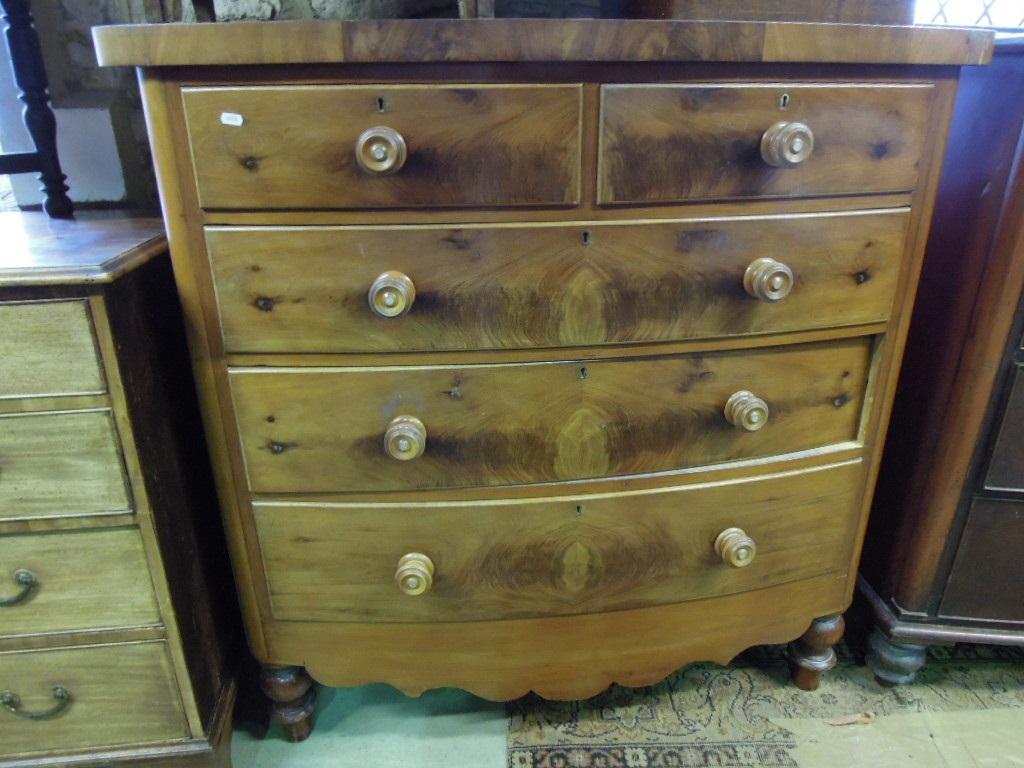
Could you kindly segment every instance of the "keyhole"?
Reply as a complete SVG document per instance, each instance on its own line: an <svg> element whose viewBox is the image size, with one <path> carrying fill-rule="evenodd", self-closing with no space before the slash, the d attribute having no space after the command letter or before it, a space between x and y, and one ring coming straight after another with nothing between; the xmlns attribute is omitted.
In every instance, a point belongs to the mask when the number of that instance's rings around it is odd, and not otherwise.
<svg viewBox="0 0 1024 768"><path fill-rule="evenodd" d="M377 97L376 99L377 111L380 113L385 113L387 109L386 100L382 97Z"/></svg>
<svg viewBox="0 0 1024 768"><path fill-rule="evenodd" d="M790 103L790 97L788 93L783 93L779 99L779 108L783 110L787 109Z"/></svg>
<svg viewBox="0 0 1024 768"><path fill-rule="evenodd" d="M583 231L582 236L582 244L585 246L590 245L592 239L592 235L590 231Z"/></svg>
<svg viewBox="0 0 1024 768"><path fill-rule="evenodd" d="M579 370L579 378L582 380L587 378L588 374L587 368L582 366Z"/></svg>

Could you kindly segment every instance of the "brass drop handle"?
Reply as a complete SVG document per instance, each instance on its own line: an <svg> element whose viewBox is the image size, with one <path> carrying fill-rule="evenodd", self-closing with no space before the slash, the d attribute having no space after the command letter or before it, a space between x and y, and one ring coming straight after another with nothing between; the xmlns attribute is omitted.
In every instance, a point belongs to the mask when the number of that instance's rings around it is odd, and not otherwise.
<svg viewBox="0 0 1024 768"><path fill-rule="evenodd" d="M364 172L376 176L383 176L395 173L402 168L407 158L407 144L399 132L387 126L378 126L366 130L358 137L355 147L356 162Z"/></svg>
<svg viewBox="0 0 1024 768"><path fill-rule="evenodd" d="M741 390L731 395L726 404L724 410L725 417L730 424L748 431L757 431L763 428L767 422L770 414L769 408L766 402L749 391Z"/></svg>
<svg viewBox="0 0 1024 768"><path fill-rule="evenodd" d="M757 549L755 541L740 528L736 527L731 527L722 531L717 537L714 544L715 551L725 564L738 568L746 567L752 563L756 555Z"/></svg>
<svg viewBox="0 0 1024 768"><path fill-rule="evenodd" d="M70 692L63 687L57 686L52 689L52 696L57 702L51 709L40 712L31 712L21 709L21 701L19 696L10 690L0 691L0 703L9 711L19 717L29 720L37 721L55 718L70 706L72 699Z"/></svg>
<svg viewBox="0 0 1024 768"><path fill-rule="evenodd" d="M406 275L397 271L386 271L378 276L371 285L368 294L368 302L372 311L379 316L385 318L395 318L406 314L411 308L416 296L416 290L413 281Z"/></svg>
<svg viewBox="0 0 1024 768"><path fill-rule="evenodd" d="M761 156L766 163L775 167L795 167L806 161L812 154L814 147L814 138L812 130L803 122L776 122L764 132L761 141Z"/></svg>
<svg viewBox="0 0 1024 768"><path fill-rule="evenodd" d="M426 428L422 421L415 417L402 415L394 418L387 427L384 438L385 450L391 457L401 461L408 461L418 457L425 451L427 436Z"/></svg>
<svg viewBox="0 0 1024 768"><path fill-rule="evenodd" d="M11 607L21 604L27 601L32 592L38 585L38 581L35 575L30 571L26 569L17 569L14 574L14 583L20 587L20 591L16 594L10 597L0 598L0 608Z"/></svg>
<svg viewBox="0 0 1024 768"><path fill-rule="evenodd" d="M794 275L789 266L772 258L762 257L754 260L746 269L743 282L746 292L751 296L761 301L772 303L785 299L791 292L794 282Z"/></svg>
<svg viewBox="0 0 1024 768"><path fill-rule="evenodd" d="M425 554L414 552L403 555L399 560L395 575L395 582L402 593L411 596L422 595L431 589L435 568L431 559Z"/></svg>

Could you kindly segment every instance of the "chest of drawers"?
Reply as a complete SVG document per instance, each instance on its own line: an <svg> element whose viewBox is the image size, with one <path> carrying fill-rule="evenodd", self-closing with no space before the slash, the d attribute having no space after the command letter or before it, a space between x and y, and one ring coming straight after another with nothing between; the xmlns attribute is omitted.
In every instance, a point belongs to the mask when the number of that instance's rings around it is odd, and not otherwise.
<svg viewBox="0 0 1024 768"><path fill-rule="evenodd" d="M140 66L151 136L250 643L266 667L264 686L293 739L309 733L313 679L336 686L384 681L412 693L455 685L489 698L589 696L613 682L643 686L694 660L726 661L749 645L789 642L798 684L811 689L834 661L892 394L959 65L987 61L990 37L983 32L755 23L502 20L204 25L98 29L101 63Z"/></svg>
<svg viewBox="0 0 1024 768"><path fill-rule="evenodd" d="M52 766L226 766L235 681L225 652L236 626L230 604L216 598L230 578L209 554L223 550L222 534L213 523L209 471L185 468L202 434L194 398L189 397L190 380L161 221L81 213L77 221L51 221L42 213L2 213L0 234L5 250L0 262L0 565L0 767L25 768Z"/></svg>

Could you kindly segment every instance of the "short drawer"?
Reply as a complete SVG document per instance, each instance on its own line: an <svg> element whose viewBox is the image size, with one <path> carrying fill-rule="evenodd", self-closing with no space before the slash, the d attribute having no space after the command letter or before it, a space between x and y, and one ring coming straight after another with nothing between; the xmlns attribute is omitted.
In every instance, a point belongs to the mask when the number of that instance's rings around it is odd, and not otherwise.
<svg viewBox="0 0 1024 768"><path fill-rule="evenodd" d="M75 516L129 510L130 504L119 447L111 414L108 410L20 414L0 416L0 518Z"/></svg>
<svg viewBox="0 0 1024 768"><path fill-rule="evenodd" d="M0 325L3 329L0 339L0 398L93 394L105 392L106 386L95 342L88 305L84 300L13 303L0 304Z"/></svg>
<svg viewBox="0 0 1024 768"><path fill-rule="evenodd" d="M645 473L797 451L857 439L872 349L870 337L828 343L739 352L527 364L367 368L234 369L230 378L250 486L259 493L365 491L508 485ZM725 415L731 402L735 426Z"/></svg>
<svg viewBox="0 0 1024 768"><path fill-rule="evenodd" d="M52 713L49 717L33 720L20 717L5 707L0 708L0 743L5 757L55 750L74 750L105 746L133 745L186 738L188 731L164 642L144 643L0 653L0 691L8 693L18 711L26 714Z"/></svg>
<svg viewBox="0 0 1024 768"><path fill-rule="evenodd" d="M985 487L994 490L1007 490L1024 491L1024 375L1018 366L1014 371L1011 391L1002 417L985 480Z"/></svg>
<svg viewBox="0 0 1024 768"><path fill-rule="evenodd" d="M578 203L580 177L581 89L580 85L440 85L372 86L328 86L189 88L183 96L201 206L208 208L391 208L517 206L566 206Z"/></svg>
<svg viewBox="0 0 1024 768"><path fill-rule="evenodd" d="M160 618L140 534L137 528L53 534L0 536L0 637L159 624Z"/></svg>
<svg viewBox="0 0 1024 768"><path fill-rule="evenodd" d="M256 503L254 510L265 563L274 617L284 620L393 622L472 621L600 612L674 603L757 589L826 573L847 571L855 534L860 460L836 466L685 487L533 500L429 504L352 504L291 506L285 503Z"/></svg>
<svg viewBox="0 0 1024 768"><path fill-rule="evenodd" d="M721 218L634 224L517 225L448 227L210 228L206 232L226 349L235 352L377 352L552 347L750 335L886 321L899 273L908 214L904 208L863 213Z"/></svg>
<svg viewBox="0 0 1024 768"><path fill-rule="evenodd" d="M929 84L698 84L690 85L603 85L601 103L598 198L600 204L663 203L691 200L834 195L909 191L916 186L933 91Z"/></svg>

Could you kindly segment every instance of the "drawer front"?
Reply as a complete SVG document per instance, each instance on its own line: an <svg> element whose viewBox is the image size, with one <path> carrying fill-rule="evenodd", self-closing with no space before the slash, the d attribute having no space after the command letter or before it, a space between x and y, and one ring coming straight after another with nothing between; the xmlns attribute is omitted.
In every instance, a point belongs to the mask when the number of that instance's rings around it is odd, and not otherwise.
<svg viewBox="0 0 1024 768"><path fill-rule="evenodd" d="M1024 559L1020 556L1024 548L1024 503L983 499L978 498L973 503L941 604L940 615L953 618L968 618L1004 621L1024 622Z"/></svg>
<svg viewBox="0 0 1024 768"><path fill-rule="evenodd" d="M569 226L373 227L208 229L206 234L219 303L226 350L238 352L377 352L548 347L735 336L886 321L898 277L908 209L887 212L709 219L625 225L583 224ZM783 298L744 288L746 276L770 259L779 263L769 266L791 292ZM405 312L392 317L380 303L395 286L383 273L408 277L397 298Z"/></svg>
<svg viewBox="0 0 1024 768"><path fill-rule="evenodd" d="M118 443L111 414L106 410L57 413L39 413L0 416L0 518L69 516L128 510L130 506Z"/></svg>
<svg viewBox="0 0 1024 768"><path fill-rule="evenodd" d="M511 365L310 369L238 369L229 374L251 488L257 492L333 492L508 485L645 473L790 452L856 439L871 355L871 339L862 338L823 344L730 353ZM755 432L729 423L723 410L733 394L747 389L764 400L771 412ZM385 434L394 453L407 459L393 458L386 450Z"/></svg>
<svg viewBox="0 0 1024 768"><path fill-rule="evenodd" d="M0 707L0 739L5 757L48 751L138 744L186 738L188 731L180 703L180 695L174 684L169 659L163 641L40 651L0 653L0 689L17 695L20 709L26 712L45 712L63 704L54 695L54 688L62 688L69 693L62 712L51 718L38 720L21 718Z"/></svg>
<svg viewBox="0 0 1024 768"><path fill-rule="evenodd" d="M0 536L0 604L7 600L8 605L0 608L0 637L82 630L160 624L160 618L140 534L135 529L36 535Z"/></svg>
<svg viewBox="0 0 1024 768"><path fill-rule="evenodd" d="M855 504L862 463L856 461L835 467L678 488L515 502L309 506L258 504L254 507L275 618L286 620L395 622L472 621L611 611L672 603L751 590L848 568L856 521ZM418 595L403 594L396 582L399 560L410 552L425 556L433 568L428 591ZM743 568L727 564L714 545L721 531L736 527L755 542L756 552Z"/></svg>
<svg viewBox="0 0 1024 768"><path fill-rule="evenodd" d="M567 206L579 202L581 87L577 85L525 86L421 86L234 87L186 89L183 96L201 205L207 208L390 208L464 206Z"/></svg>
<svg viewBox="0 0 1024 768"><path fill-rule="evenodd" d="M999 429L985 481L985 487L990 489L1024 491L1024 375L1019 367L1014 370L1012 388Z"/></svg>
<svg viewBox="0 0 1024 768"><path fill-rule="evenodd" d="M84 300L0 304L0 325L3 329L0 339L0 398L103 393L106 388L95 343L88 306Z"/></svg>
<svg viewBox="0 0 1024 768"><path fill-rule="evenodd" d="M598 199L601 204L663 203L689 200L832 195L908 191L916 186L933 90L930 85L864 85L766 84L762 85L610 85L602 86ZM783 122L788 130L809 127L812 137L800 136L802 155L811 147L809 156L787 155L796 165L771 165L779 160L763 142Z"/></svg>

